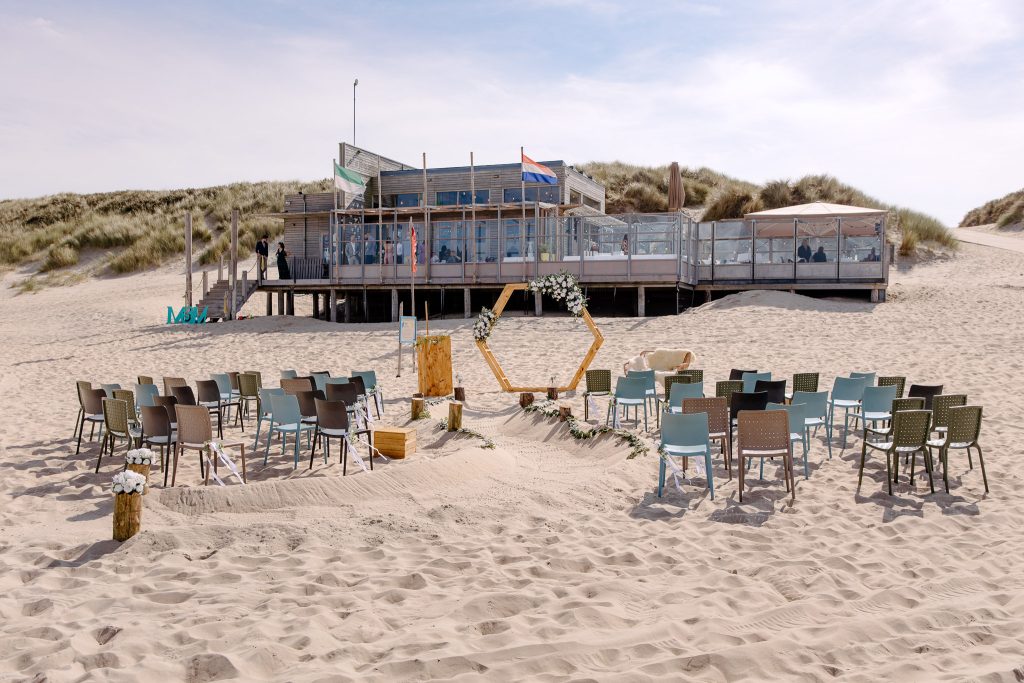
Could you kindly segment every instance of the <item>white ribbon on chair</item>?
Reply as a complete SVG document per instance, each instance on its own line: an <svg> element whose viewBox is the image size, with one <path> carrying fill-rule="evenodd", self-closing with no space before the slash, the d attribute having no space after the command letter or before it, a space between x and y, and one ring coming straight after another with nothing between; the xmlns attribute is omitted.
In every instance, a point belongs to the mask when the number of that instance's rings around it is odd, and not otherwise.
<svg viewBox="0 0 1024 683"><path fill-rule="evenodd" d="M375 403L380 415L383 416L384 414L384 407L383 400L380 387L378 386L375 390L374 397Z"/></svg>
<svg viewBox="0 0 1024 683"><path fill-rule="evenodd" d="M390 458L384 455L372 445L368 443L360 443L357 439L353 440L346 434L344 438L348 449L357 463L362 469L365 472L369 470L363 458L359 453L355 446L356 444L365 445L367 452L367 457L371 459L376 456L381 458L386 462L390 462Z"/></svg>
<svg viewBox="0 0 1024 683"><path fill-rule="evenodd" d="M676 488L682 493L683 491L679 482L680 477L684 478L689 485L691 483L690 479L675 461L674 457L684 457L677 455L673 456L663 452L659 455L668 463ZM687 456L692 459L697 477L704 477L705 473L704 456Z"/></svg>
<svg viewBox="0 0 1024 683"><path fill-rule="evenodd" d="M239 483L245 483L243 478L237 467L233 461L219 444L215 442L212 442L207 445L206 458L206 465L210 474L218 485L222 486L226 486L225 482L217 475L216 471L213 467L213 461L210 455L211 452L215 454L220 463L226 466L233 475L238 479Z"/></svg>
<svg viewBox="0 0 1024 683"><path fill-rule="evenodd" d="M588 409L588 414L598 415L598 420L599 418L598 407L595 399L593 395L587 395Z"/></svg>

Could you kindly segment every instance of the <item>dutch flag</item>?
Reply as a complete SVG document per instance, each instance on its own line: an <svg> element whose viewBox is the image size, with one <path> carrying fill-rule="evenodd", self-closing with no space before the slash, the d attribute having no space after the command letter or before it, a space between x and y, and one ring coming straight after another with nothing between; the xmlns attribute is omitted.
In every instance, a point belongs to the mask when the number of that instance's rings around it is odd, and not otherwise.
<svg viewBox="0 0 1024 683"><path fill-rule="evenodd" d="M553 184L558 185L558 180L556 174L549 168L534 161L522 153L522 182Z"/></svg>

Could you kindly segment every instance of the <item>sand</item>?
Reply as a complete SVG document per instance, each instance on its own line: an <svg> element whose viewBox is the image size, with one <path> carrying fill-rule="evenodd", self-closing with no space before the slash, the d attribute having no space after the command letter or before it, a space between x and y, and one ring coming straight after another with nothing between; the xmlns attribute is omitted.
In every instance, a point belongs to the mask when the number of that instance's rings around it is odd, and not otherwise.
<svg viewBox="0 0 1024 683"><path fill-rule="evenodd" d="M465 424L495 441L490 451L475 437L437 432L444 405L432 407L432 420L417 422L420 453L342 478L338 463L294 471L274 444L268 468L252 458L249 486L201 487L195 456L182 461L177 489L155 490L145 499L142 533L122 545L110 540L114 459L95 474L96 443L74 456L75 379L131 384L137 374L203 377L216 371L257 369L272 380L281 368L348 370L375 367L385 386L388 422L405 425L413 374L396 378L395 329L389 325L339 325L282 316L192 329L163 325L166 305L178 303L180 274L169 268L142 276L100 280L18 296L6 286L0 294L4 373L0 379L0 680L69 681L359 681L441 680L481 675L490 680L813 680L1020 681L1024 675L1024 488L1021 481L1024 255L966 244L958 256L894 273L888 304L814 299L784 293L750 292L671 318L597 320L607 339L593 366L615 369L644 347L692 348L710 383L735 367L770 369L780 376L817 369L826 388L835 375L866 369L946 386L985 406L983 435L991 494L962 454L951 458L951 493L929 494L923 478L885 495L882 459L871 458L862 492L856 493L858 438L828 461L821 437L812 442L810 480L798 479L796 504L789 505L775 467L739 502L719 458L715 501L696 483L656 498L656 456L627 460L627 446L612 437L577 443L551 420L519 412L513 396L502 395L471 340L470 321L436 321L430 328L452 333L456 368L469 392ZM587 336L580 325L564 317L501 319L492 344L509 373L537 383L575 367Z"/></svg>

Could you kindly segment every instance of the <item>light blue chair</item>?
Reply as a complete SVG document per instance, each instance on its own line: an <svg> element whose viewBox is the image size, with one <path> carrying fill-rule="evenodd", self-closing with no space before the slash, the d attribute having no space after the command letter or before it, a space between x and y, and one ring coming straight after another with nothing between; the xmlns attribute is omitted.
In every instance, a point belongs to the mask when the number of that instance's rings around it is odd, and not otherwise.
<svg viewBox="0 0 1024 683"><path fill-rule="evenodd" d="M870 427L875 430L877 422L892 420L893 403L897 396L897 386L869 386L864 389L860 410L852 416L855 424L862 423L865 428Z"/></svg>
<svg viewBox="0 0 1024 683"><path fill-rule="evenodd" d="M675 413L682 413L682 403L685 399L698 398L703 398L703 382L699 382L690 384L676 383L672 384L670 392L669 402L667 405L668 412Z"/></svg>
<svg viewBox="0 0 1024 683"><path fill-rule="evenodd" d="M320 373L315 373L311 376L314 383L314 389L325 393L327 381L330 377L328 375Z"/></svg>
<svg viewBox="0 0 1024 683"><path fill-rule="evenodd" d="M771 381L772 377L771 372L744 372L741 378L743 382L743 393L751 393L756 391L756 385L757 381Z"/></svg>
<svg viewBox="0 0 1024 683"><path fill-rule="evenodd" d="M159 389L157 385L153 384L135 384L135 394L138 407L151 407L156 406L155 399L159 394Z"/></svg>
<svg viewBox="0 0 1024 683"><path fill-rule="evenodd" d="M114 399L113 392L116 390L121 390L121 384L101 384L102 389L106 395L106 398L110 399Z"/></svg>
<svg viewBox="0 0 1024 683"><path fill-rule="evenodd" d="M311 438L312 432L317 428L315 424L303 422L297 398L293 395L270 395L271 410L270 425L267 438L264 465L268 463L270 443L274 432L280 433L282 438L281 449L284 454L287 442L287 437L290 433L294 438L294 468L298 467L299 445L303 433L307 434L307 440Z"/></svg>
<svg viewBox="0 0 1024 683"><path fill-rule="evenodd" d="M657 391L657 382L655 370L651 370L639 371L631 370L627 372L627 377L639 378L644 381L645 393L648 401L653 401L653 408L657 411L660 401Z"/></svg>
<svg viewBox="0 0 1024 683"><path fill-rule="evenodd" d="M628 412L630 407L634 408L637 423L639 423L639 410L642 406L644 413L644 430L648 430L648 405L647 382L643 377L627 376L617 378L616 388L608 407L606 424L613 424L613 411L618 411L620 407L624 409L624 417L628 417Z"/></svg>
<svg viewBox="0 0 1024 683"><path fill-rule="evenodd" d="M382 413L381 406L383 406L384 399L382 389L378 384L376 374L373 370L366 371L352 371L350 377L362 377L365 388L367 401L374 404L378 419L382 417ZM369 405L366 409L369 410Z"/></svg>
<svg viewBox="0 0 1024 683"><path fill-rule="evenodd" d="M222 402L232 402L236 400L240 397L240 393L232 388L230 376L226 373L211 374L211 379L216 382L218 390L220 394L220 398ZM226 418L230 423L231 415L231 404L225 406L227 409L226 414Z"/></svg>
<svg viewBox="0 0 1024 683"><path fill-rule="evenodd" d="M338 384L348 384L349 382L348 377L327 377L324 382L325 388L327 385ZM326 387L324 390L326 394Z"/></svg>
<svg viewBox="0 0 1024 683"><path fill-rule="evenodd" d="M867 384L867 378L858 378L836 377L829 401L828 428L827 434L830 442L833 436L835 412L838 407L844 410L844 426L842 448L846 447L849 428L849 418L851 411L860 411L860 402Z"/></svg>
<svg viewBox="0 0 1024 683"><path fill-rule="evenodd" d="M280 388L273 388L269 389L259 389L259 398L256 434L253 447L254 452L258 447L261 425L265 417L268 421L272 421L272 415L271 396L284 396L284 390Z"/></svg>
<svg viewBox="0 0 1024 683"><path fill-rule="evenodd" d="M808 438L809 428L806 423L806 417L807 413L805 404L795 402L791 404L769 403L766 410L784 410L788 413L789 419L790 440L801 444L802 448L805 479L809 479L808 445L809 437ZM761 458L760 478L763 479L764 458Z"/></svg>
<svg viewBox="0 0 1024 683"><path fill-rule="evenodd" d="M290 370L281 370L281 379L294 379L298 377L298 374L296 370L288 369Z"/></svg>
<svg viewBox="0 0 1024 683"><path fill-rule="evenodd" d="M663 422L660 448L658 498L662 497L666 472L666 457L684 457L684 467L686 457L704 457L707 484L710 494L710 499L714 500L713 468L712 464L708 417L707 413L692 413L690 414L666 414Z"/></svg>
<svg viewBox="0 0 1024 683"><path fill-rule="evenodd" d="M874 385L876 381L876 377L877 373L873 372L851 372L849 377L856 379L862 379L866 380L866 386L870 386Z"/></svg>
<svg viewBox="0 0 1024 683"><path fill-rule="evenodd" d="M804 426L809 431L813 427L815 435L820 427L825 426L828 434L829 396L828 392L823 391L817 392L796 391L792 397L792 403L799 403L804 405ZM827 439L828 458L832 458L832 446L831 439Z"/></svg>

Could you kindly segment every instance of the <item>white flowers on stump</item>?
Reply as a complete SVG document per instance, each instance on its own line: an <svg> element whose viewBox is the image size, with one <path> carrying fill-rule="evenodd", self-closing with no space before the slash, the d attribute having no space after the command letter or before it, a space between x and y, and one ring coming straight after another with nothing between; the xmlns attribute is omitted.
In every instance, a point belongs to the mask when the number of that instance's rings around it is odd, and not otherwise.
<svg viewBox="0 0 1024 683"><path fill-rule="evenodd" d="M146 486L146 478L142 475L130 470L125 470L114 475L112 482L112 489L114 494L124 494L143 493Z"/></svg>
<svg viewBox="0 0 1024 683"><path fill-rule="evenodd" d="M112 490L114 494L113 535L114 540L121 541L127 540L139 532L141 525L142 495L146 489L146 476L130 470L124 470L114 475L112 482Z"/></svg>

